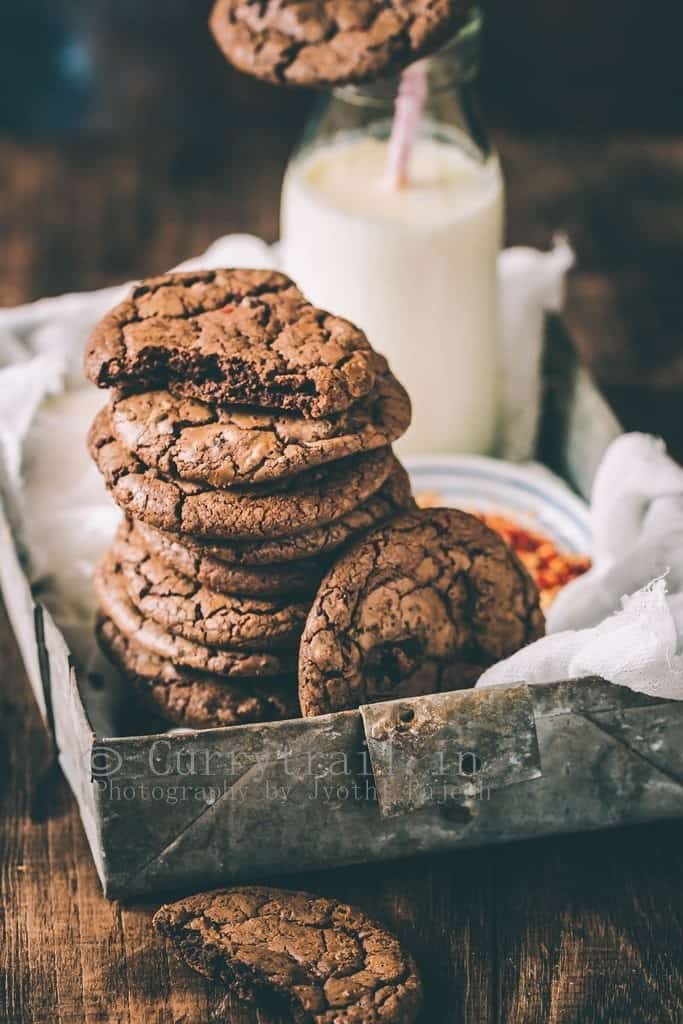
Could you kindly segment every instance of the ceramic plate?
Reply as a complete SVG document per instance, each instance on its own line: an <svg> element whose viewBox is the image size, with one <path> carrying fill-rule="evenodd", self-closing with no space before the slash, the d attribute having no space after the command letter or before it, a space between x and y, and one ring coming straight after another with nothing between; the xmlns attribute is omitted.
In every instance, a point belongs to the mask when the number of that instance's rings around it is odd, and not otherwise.
<svg viewBox="0 0 683 1024"><path fill-rule="evenodd" d="M403 460L409 472L416 497L428 496L434 503L474 511L503 514L549 537L566 553L591 554L591 534L589 508L561 479L544 467L536 463L518 465L486 457L462 455L410 456Z"/></svg>

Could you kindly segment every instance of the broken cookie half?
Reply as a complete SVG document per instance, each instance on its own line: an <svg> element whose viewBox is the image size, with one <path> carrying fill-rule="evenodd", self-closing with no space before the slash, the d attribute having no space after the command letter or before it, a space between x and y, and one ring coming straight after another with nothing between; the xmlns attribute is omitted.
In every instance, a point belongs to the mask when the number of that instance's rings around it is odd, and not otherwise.
<svg viewBox="0 0 683 1024"><path fill-rule="evenodd" d="M295 1024L413 1024L421 1004L421 984L414 961L402 947L397 938L358 909L335 900L298 892L256 886L224 889L196 895L161 907L154 917L155 927L174 944L175 951L194 969L240 996L275 1012L289 1011Z"/></svg>

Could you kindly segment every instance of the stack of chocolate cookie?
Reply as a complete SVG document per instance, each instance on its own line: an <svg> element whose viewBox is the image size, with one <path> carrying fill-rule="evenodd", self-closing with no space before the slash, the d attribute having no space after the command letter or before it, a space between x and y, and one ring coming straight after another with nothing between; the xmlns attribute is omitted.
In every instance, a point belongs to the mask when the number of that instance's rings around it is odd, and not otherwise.
<svg viewBox="0 0 683 1024"><path fill-rule="evenodd" d="M298 716L296 665L299 640L319 582L342 545L413 504L408 479L390 446L410 425L410 402L383 358L373 351L363 333L346 321L311 306L286 276L270 271L222 270L173 274L143 282L97 326L86 351L86 374L97 386L114 388L108 405L97 415L89 434L90 451L125 518L114 543L97 569L95 584L100 610L98 633L101 644L148 707L172 723L200 728Z"/></svg>

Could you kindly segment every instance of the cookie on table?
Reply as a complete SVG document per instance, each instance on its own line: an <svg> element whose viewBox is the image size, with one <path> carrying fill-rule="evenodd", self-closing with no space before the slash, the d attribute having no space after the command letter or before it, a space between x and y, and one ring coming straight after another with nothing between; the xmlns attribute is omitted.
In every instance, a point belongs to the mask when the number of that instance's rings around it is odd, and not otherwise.
<svg viewBox="0 0 683 1024"><path fill-rule="evenodd" d="M110 619L102 618L97 624L97 637L101 648L130 684L141 706L149 712L176 726L197 729L232 726L257 722L265 722L300 717L294 679L236 681L176 666L148 651L120 632Z"/></svg>
<svg viewBox="0 0 683 1024"><path fill-rule="evenodd" d="M289 477L310 468L389 445L403 434L410 424L410 402L405 391L389 372L381 376L373 394L337 416L313 420L289 414L214 405L158 390L111 400L110 421L114 436L146 465L172 477L222 488L237 485L261 484Z"/></svg>
<svg viewBox="0 0 683 1024"><path fill-rule="evenodd" d="M175 665L232 679L248 679L290 676L296 672L296 647L267 651L224 649L200 644L166 631L157 623L144 617L129 598L121 568L111 552L107 552L96 568L93 580L94 590L102 616L111 619L121 634L149 652Z"/></svg>
<svg viewBox="0 0 683 1024"><path fill-rule="evenodd" d="M515 555L502 538L475 517L454 509L434 508L398 518L371 533L347 551L323 579L305 627L299 655L299 695L303 716L319 715L377 701L470 687L489 665L512 654L545 632L537 588Z"/></svg>
<svg viewBox="0 0 683 1024"><path fill-rule="evenodd" d="M144 618L154 621L166 631L207 647L266 651L272 648L293 647L298 643L309 607L309 602L293 602L285 597L269 600L225 594L209 590L199 581L178 573L154 557L122 527L110 550L119 567L129 598Z"/></svg>
<svg viewBox="0 0 683 1024"><path fill-rule="evenodd" d="M212 32L222 52L238 69L269 82L308 86L354 83L387 75L434 51L463 25L472 4L463 0L287 0L266 0L257 4L246 0L217 0L210 19Z"/></svg>
<svg viewBox="0 0 683 1024"><path fill-rule="evenodd" d="M127 521L122 528L137 543L142 545L161 562L182 574L197 580L211 590L229 594L237 594L260 598L270 598L283 595L313 598L322 577L329 567L329 558L304 559L283 564L249 565L232 564L214 555L217 546L204 546L190 538L177 534L169 534L143 523Z"/></svg>
<svg viewBox="0 0 683 1024"><path fill-rule="evenodd" d="M251 885L202 893L161 907L154 916L154 927L171 941L177 954L190 966L211 980L217 981L242 998L254 999L265 1009L288 1014L300 1024L414 1024L423 998L421 983L413 958L384 926L368 918L360 909L335 900L300 892Z"/></svg>
<svg viewBox="0 0 683 1024"><path fill-rule="evenodd" d="M179 571L192 576L194 571L199 577L199 565L205 561L210 563L210 572L222 573L222 567L249 570L262 567L266 570L300 567L313 570L324 559L330 559L337 549L381 523L403 512L413 511L417 508L412 495L408 473L394 456L390 475L375 495L349 513L332 523L290 536L254 541L213 541L164 531L137 520L134 528L141 533L147 546ZM317 581L325 574L323 569Z"/></svg>
<svg viewBox="0 0 683 1024"><path fill-rule="evenodd" d="M309 470L293 478L290 486L269 493L256 489L246 492L234 488L221 490L163 475L157 470L149 469L112 435L109 407L105 407L96 417L88 437L90 452L116 502L126 514L165 531L230 540L257 540L286 536L333 522L362 504L382 487L394 466L394 455L388 447L353 456L327 466Z"/></svg>
<svg viewBox="0 0 683 1024"><path fill-rule="evenodd" d="M316 419L343 411L373 390L380 361L362 332L347 321L313 307L285 274L262 270L217 270L175 273L143 281L96 326L85 350L85 375L98 386L140 392L166 387L172 393L217 403L291 410Z"/></svg>

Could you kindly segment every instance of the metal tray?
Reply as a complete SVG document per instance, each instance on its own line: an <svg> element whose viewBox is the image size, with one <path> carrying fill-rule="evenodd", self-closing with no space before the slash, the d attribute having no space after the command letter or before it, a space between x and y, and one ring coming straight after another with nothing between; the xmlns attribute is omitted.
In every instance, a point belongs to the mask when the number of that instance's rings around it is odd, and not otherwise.
<svg viewBox="0 0 683 1024"><path fill-rule="evenodd" d="M683 704L653 699L595 678L529 686L524 684L387 702L313 719L203 731L138 736L108 735L89 705L64 639L46 610L33 599L6 519L0 515L0 584L32 686L76 799L104 891L115 898L313 869L683 815ZM619 425L576 357L560 321L549 322L541 442L537 456L586 495L604 448L620 431Z"/></svg>

